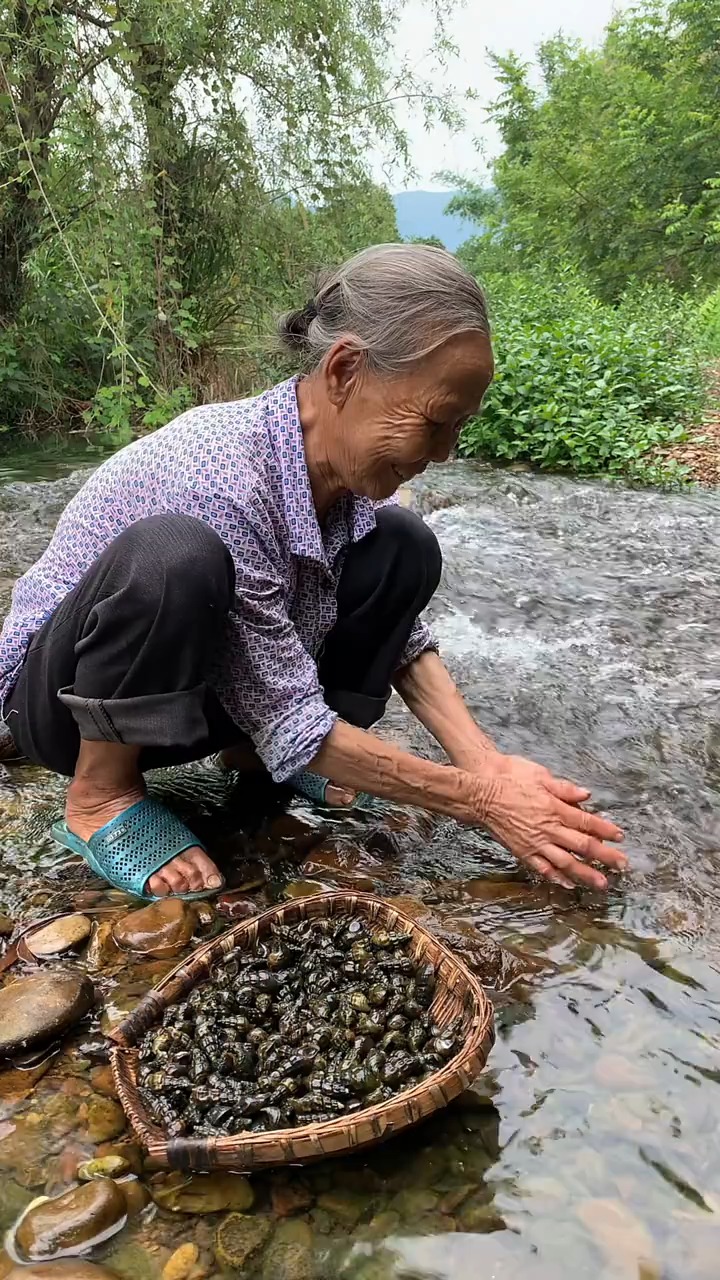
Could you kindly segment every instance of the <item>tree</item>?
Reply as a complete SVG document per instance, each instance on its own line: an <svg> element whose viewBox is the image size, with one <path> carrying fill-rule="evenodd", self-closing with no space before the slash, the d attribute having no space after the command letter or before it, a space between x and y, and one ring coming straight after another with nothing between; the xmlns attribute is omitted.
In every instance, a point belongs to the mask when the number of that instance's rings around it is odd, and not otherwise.
<svg viewBox="0 0 720 1280"><path fill-rule="evenodd" d="M485 231L475 245L475 253L504 251L514 263L571 260L587 271L605 297L617 297L631 276L643 279L664 278L685 289L698 276L710 283L720 276L720 0L647 0L619 16L609 25L602 48L593 52L559 36L538 50L543 85L537 91L530 85L529 68L512 56L494 59L502 91L489 111L506 145L492 172L496 197L477 200L477 189L467 188L458 206L466 216L480 215Z"/></svg>
<svg viewBox="0 0 720 1280"><path fill-rule="evenodd" d="M450 98L437 95L408 70L394 71L389 50L403 0L120 0L0 0L0 336L0 399L10 422L35 420L36 411L58 417L94 402L106 426L127 420L127 408L146 411L148 398L186 386L194 396L228 389L227 369L246 387L260 361L256 342L271 310L320 262L397 233L390 198L368 179L368 156L379 147L402 158L406 141L393 116L397 99L415 97L424 113L454 119ZM442 58L445 42L440 17L436 50ZM149 414L153 425L165 413L165 403ZM34 381L39 398L25 394Z"/></svg>

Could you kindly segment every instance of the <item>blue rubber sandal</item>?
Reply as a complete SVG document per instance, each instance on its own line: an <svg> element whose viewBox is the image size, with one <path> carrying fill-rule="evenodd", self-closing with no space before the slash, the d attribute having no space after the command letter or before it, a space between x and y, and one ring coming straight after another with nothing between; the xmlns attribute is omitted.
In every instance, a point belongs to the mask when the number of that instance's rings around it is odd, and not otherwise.
<svg viewBox="0 0 720 1280"><path fill-rule="evenodd" d="M330 780L310 771L304 771L295 774L287 780L287 784L294 790L314 803L335 813L357 809L366 810L375 808L377 804L375 798L363 792L358 793L354 802L350 805L328 804L326 797L327 787L333 785Z"/></svg>
<svg viewBox="0 0 720 1280"><path fill-rule="evenodd" d="M64 821L55 823L50 832L59 844L84 858L94 872L115 887L146 901L156 901L161 899L143 892L147 880L175 857L191 847L205 848L202 844L178 818L159 801L145 797L99 829L87 842L71 832ZM217 888L168 895L191 901L213 897L224 888L224 882Z"/></svg>

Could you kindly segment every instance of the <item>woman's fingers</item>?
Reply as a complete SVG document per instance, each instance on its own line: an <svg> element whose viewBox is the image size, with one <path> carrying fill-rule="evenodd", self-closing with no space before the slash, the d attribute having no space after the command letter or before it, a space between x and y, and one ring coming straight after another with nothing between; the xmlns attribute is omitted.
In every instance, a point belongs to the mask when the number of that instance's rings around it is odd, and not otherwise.
<svg viewBox="0 0 720 1280"><path fill-rule="evenodd" d="M607 879L601 872L583 862L571 853L557 845L550 844L543 846L542 855L570 884L570 888L576 885L584 886L598 890L603 890L607 888Z"/></svg>
<svg viewBox="0 0 720 1280"><path fill-rule="evenodd" d="M568 827L562 827L556 837L557 842L579 857L587 861L598 861L609 867L620 870L626 869L628 862L627 858L623 851L610 847L595 837L573 830Z"/></svg>
<svg viewBox="0 0 720 1280"><path fill-rule="evenodd" d="M561 803L558 807L558 813L563 825L599 841L607 840L614 841L622 840L625 836L621 829L608 820L596 814Z"/></svg>
<svg viewBox="0 0 720 1280"><path fill-rule="evenodd" d="M540 874L544 879L557 884L565 888L571 889L575 887L574 882L554 867L551 862L541 855L531 855L525 861L525 865Z"/></svg>
<svg viewBox="0 0 720 1280"><path fill-rule="evenodd" d="M547 788L554 796L568 804L576 805L587 802L592 793L586 788L580 787L568 780L557 778L548 771L548 775L545 781Z"/></svg>

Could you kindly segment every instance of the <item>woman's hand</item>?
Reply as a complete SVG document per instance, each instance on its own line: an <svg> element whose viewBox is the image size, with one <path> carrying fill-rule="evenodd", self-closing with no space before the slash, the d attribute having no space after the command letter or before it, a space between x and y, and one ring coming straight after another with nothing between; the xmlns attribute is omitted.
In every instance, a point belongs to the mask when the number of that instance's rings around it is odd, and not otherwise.
<svg viewBox="0 0 720 1280"><path fill-rule="evenodd" d="M565 780L556 778L549 770L524 758L495 753L484 757L476 775L481 784L480 791L484 825L520 862L549 880L570 888L578 884L601 890L607 887L606 876L586 863L596 861L620 871L628 866L626 855L603 842L622 840L623 834L616 825L577 806L589 799L589 792Z"/></svg>

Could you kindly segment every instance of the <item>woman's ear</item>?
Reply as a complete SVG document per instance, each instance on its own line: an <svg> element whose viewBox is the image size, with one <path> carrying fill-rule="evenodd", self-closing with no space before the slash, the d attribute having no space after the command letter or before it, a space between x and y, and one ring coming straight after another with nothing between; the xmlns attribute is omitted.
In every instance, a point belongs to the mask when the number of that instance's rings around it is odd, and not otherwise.
<svg viewBox="0 0 720 1280"><path fill-rule="evenodd" d="M342 408L352 393L357 389L365 370L365 352L345 339L340 339L331 349L323 364L323 372L328 399L338 409Z"/></svg>

